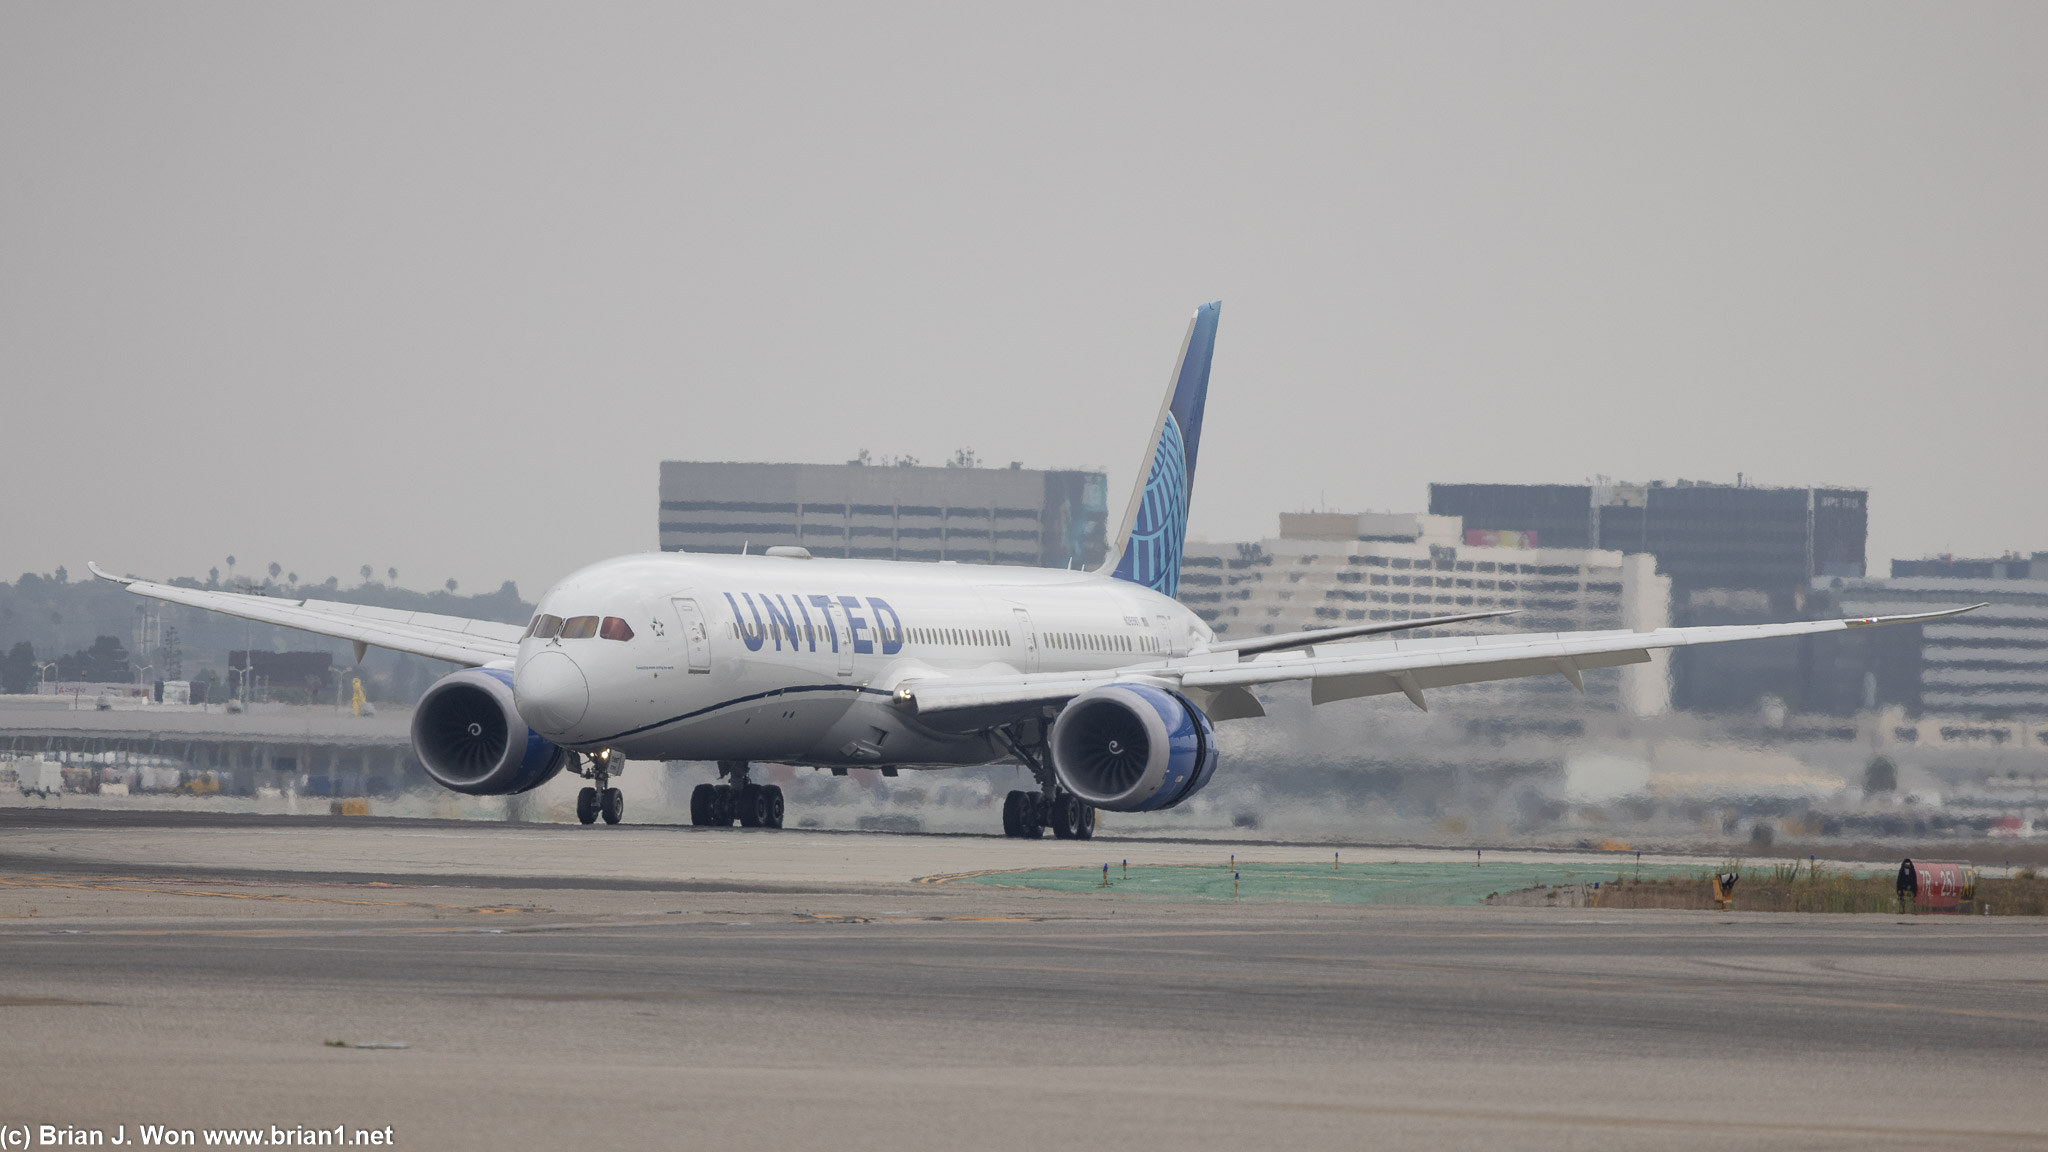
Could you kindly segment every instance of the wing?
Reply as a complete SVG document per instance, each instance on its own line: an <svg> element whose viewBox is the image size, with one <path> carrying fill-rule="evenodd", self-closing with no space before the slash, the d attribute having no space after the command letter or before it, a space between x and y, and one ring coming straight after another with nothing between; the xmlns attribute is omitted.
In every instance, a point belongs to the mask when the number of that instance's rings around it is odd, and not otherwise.
<svg viewBox="0 0 2048 1152"><path fill-rule="evenodd" d="M1238 640L1213 642L1200 647L1197 651L1202 654L1229 651L1243 657L1290 649L1333 644L1337 641L1387 633L1437 627L1519 614L1520 609L1499 609L1435 617L1354 625L1344 625L1298 632L1250 637Z"/></svg>
<svg viewBox="0 0 2048 1152"><path fill-rule="evenodd" d="M173 586L111 575L89 562L88 567L96 577L124 584L131 593L256 621L354 641L359 661L368 647L375 646L470 666L483 666L514 659L524 626L318 600L296 600Z"/></svg>
<svg viewBox="0 0 2048 1152"><path fill-rule="evenodd" d="M1939 619L1984 607L1980 605L1918 614L1777 624L1435 638L1332 645L1307 651L1275 652L1244 660L1231 651L1095 672L1018 674L1002 677L908 679L894 690L897 704L937 723L990 722L997 714L1062 702L1097 686L1114 683L1142 683L1197 692L1223 705L1211 715L1224 719L1263 714L1244 690L1257 685L1299 680L1310 680L1313 703L1398 692L1426 710L1426 689L1535 675L1561 674L1581 688L1581 670L1647 662L1652 651L1694 645L1814 634Z"/></svg>

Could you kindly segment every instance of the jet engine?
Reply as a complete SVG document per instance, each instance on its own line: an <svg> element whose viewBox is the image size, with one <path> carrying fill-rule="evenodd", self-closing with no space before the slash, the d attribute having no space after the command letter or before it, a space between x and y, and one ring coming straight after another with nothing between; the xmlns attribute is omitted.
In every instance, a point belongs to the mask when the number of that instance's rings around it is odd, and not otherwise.
<svg viewBox="0 0 2048 1152"><path fill-rule="evenodd" d="M466 669L440 679L425 692L415 712L410 732L414 750L429 776L452 791L477 795L503 795L530 791L552 778L570 758L569 753L531 730L515 708L512 673L496 669Z"/></svg>
<svg viewBox="0 0 2048 1152"><path fill-rule="evenodd" d="M1213 726L1207 716L1180 693L1147 685L1112 685L1093 689L1074 698L1055 720L1050 737L1051 761L1062 786L1088 804L1111 811L1145 811L1172 808L1210 782L1218 762Z"/></svg>

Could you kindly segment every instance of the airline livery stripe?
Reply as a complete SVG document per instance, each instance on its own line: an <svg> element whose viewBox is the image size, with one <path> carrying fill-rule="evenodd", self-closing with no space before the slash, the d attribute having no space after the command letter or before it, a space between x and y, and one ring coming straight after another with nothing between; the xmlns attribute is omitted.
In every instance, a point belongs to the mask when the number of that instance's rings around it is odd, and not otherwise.
<svg viewBox="0 0 2048 1152"><path fill-rule="evenodd" d="M648 732L669 725L694 718L732 706L781 695L809 692L842 692L869 693L887 697L892 694L884 690L858 685L819 684L793 686L770 690L733 698L683 714L587 742L603 744Z"/></svg>

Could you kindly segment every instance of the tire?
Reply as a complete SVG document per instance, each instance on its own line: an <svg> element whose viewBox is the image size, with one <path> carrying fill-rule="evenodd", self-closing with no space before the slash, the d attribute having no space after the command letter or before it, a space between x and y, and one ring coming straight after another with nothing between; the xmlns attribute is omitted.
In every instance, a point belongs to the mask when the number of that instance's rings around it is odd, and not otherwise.
<svg viewBox="0 0 2048 1152"><path fill-rule="evenodd" d="M784 824L785 804L782 791L779 786L770 786L763 788L767 798L767 812L762 824L766 827L780 829Z"/></svg>
<svg viewBox="0 0 2048 1152"><path fill-rule="evenodd" d="M761 827L762 809L764 805L761 788L755 785L749 784L735 790L736 805L739 824L743 827Z"/></svg>
<svg viewBox="0 0 2048 1152"><path fill-rule="evenodd" d="M690 816L692 825L705 826L714 823L714 816L716 800L714 786L708 783L699 785L691 792L690 803Z"/></svg>
<svg viewBox="0 0 2048 1152"><path fill-rule="evenodd" d="M718 785L713 787L713 799L710 824L728 828L733 824L736 813L734 791L729 785Z"/></svg>
<svg viewBox="0 0 2048 1152"><path fill-rule="evenodd" d="M1020 837L1028 839L1041 839L1048 823L1047 805L1042 794L1024 793L1025 803L1021 808L1022 822L1020 828Z"/></svg>
<svg viewBox="0 0 2048 1152"><path fill-rule="evenodd" d="M598 816L599 802L596 790L591 787L584 787L578 792L576 807L577 818L581 824L589 825L595 822Z"/></svg>
<svg viewBox="0 0 2048 1152"><path fill-rule="evenodd" d="M1024 812L1027 802L1026 794L1020 791L1013 790L1006 795L1002 813L1002 824L1004 835L1011 838L1021 838L1024 834Z"/></svg>
<svg viewBox="0 0 2048 1152"><path fill-rule="evenodd" d="M1098 811L1094 806L1083 803L1078 803L1079 818L1076 828L1076 839L1089 840L1095 835L1098 816Z"/></svg>
<svg viewBox="0 0 2048 1152"><path fill-rule="evenodd" d="M1050 813L1050 821L1055 838L1065 840L1078 838L1079 815L1078 810L1082 803L1070 793L1060 793L1053 801Z"/></svg>
<svg viewBox="0 0 2048 1152"><path fill-rule="evenodd" d="M604 790L601 803L601 813L604 820L608 825L616 825L622 821L624 812L624 799L620 789L614 787Z"/></svg>

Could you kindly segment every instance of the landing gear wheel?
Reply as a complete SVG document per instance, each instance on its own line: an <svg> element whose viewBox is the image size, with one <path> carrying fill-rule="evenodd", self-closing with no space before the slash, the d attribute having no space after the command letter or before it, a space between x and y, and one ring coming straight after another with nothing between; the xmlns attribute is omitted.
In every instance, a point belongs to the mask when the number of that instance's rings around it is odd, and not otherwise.
<svg viewBox="0 0 2048 1152"><path fill-rule="evenodd" d="M1078 802L1080 817L1076 827L1076 839L1089 840L1093 837L1097 823L1097 809L1093 806Z"/></svg>
<svg viewBox="0 0 2048 1152"><path fill-rule="evenodd" d="M615 787L604 789L601 802L601 813L604 820L608 825L615 825L621 822L624 812L624 799L621 790Z"/></svg>
<svg viewBox="0 0 2048 1152"><path fill-rule="evenodd" d="M1007 794L1003 805L1002 820L1004 835L1011 838L1020 838L1024 836L1025 815L1029 805L1029 796L1025 792L1013 790Z"/></svg>
<svg viewBox="0 0 2048 1152"><path fill-rule="evenodd" d="M728 785L716 785L713 790L713 800L710 824L728 828L733 824L736 814L736 800L733 788Z"/></svg>
<svg viewBox="0 0 2048 1152"><path fill-rule="evenodd" d="M576 806L576 812L579 822L585 825L593 824L599 816L599 800L596 789L589 787L584 787L579 791Z"/></svg>
<svg viewBox="0 0 2048 1152"><path fill-rule="evenodd" d="M691 823L696 826L704 826L713 824L716 804L715 786L707 783L698 785L691 793L690 802L690 813Z"/></svg>
<svg viewBox="0 0 2048 1152"><path fill-rule="evenodd" d="M1076 839L1079 835L1080 809L1086 806L1070 793L1062 793L1055 797L1051 805L1050 822L1056 839Z"/></svg>
<svg viewBox="0 0 2048 1152"><path fill-rule="evenodd" d="M747 784L736 790L736 805L739 822L742 827L759 827L762 823L762 812L765 802L761 788L752 784Z"/></svg>
<svg viewBox="0 0 2048 1152"><path fill-rule="evenodd" d="M1041 839L1048 823L1046 801L1041 794L1023 792L1024 802L1020 807L1021 820L1019 838L1034 839Z"/></svg>
<svg viewBox="0 0 2048 1152"><path fill-rule="evenodd" d="M762 826L777 829L783 828L785 809L784 797L779 786L770 785L762 789L765 799L765 808L763 812Z"/></svg>

